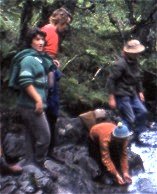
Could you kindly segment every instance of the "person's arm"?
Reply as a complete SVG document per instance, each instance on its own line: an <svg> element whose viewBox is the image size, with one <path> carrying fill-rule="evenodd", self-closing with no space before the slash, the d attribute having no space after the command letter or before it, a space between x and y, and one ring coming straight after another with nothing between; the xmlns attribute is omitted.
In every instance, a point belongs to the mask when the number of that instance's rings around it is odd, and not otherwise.
<svg viewBox="0 0 157 194"><path fill-rule="evenodd" d="M121 62L117 62L117 63L113 65L108 78L106 86L109 94L109 104L111 108L116 108L115 91L116 93L116 82L119 77L120 79L121 74L122 75L124 68L124 64Z"/></svg>
<svg viewBox="0 0 157 194"><path fill-rule="evenodd" d="M19 85L21 88L23 90L31 97L35 104L35 112L39 113L39 114L43 112L43 104L42 99L40 95L37 91L35 87L33 85L35 78L34 71L34 67L32 63L33 56L32 58L31 56L23 59L20 65L20 69L18 81Z"/></svg>
<svg viewBox="0 0 157 194"><path fill-rule="evenodd" d="M141 101L144 102L145 100L144 93L143 92L143 88L141 80L138 80L137 85L137 92Z"/></svg>
<svg viewBox="0 0 157 194"><path fill-rule="evenodd" d="M121 164L121 168L124 180L126 183L131 183L132 181L131 176L130 176L128 171L129 171L128 161L127 150L127 142L128 141L124 142L122 149L121 162L120 160Z"/></svg>
<svg viewBox="0 0 157 194"><path fill-rule="evenodd" d="M112 161L110 155L109 146L109 142L105 141L101 142L100 143L100 147L102 162L103 164L111 174L115 177L117 182L119 182L117 183L121 185L125 184L124 180L123 179L120 175Z"/></svg>
<svg viewBox="0 0 157 194"><path fill-rule="evenodd" d="M109 106L112 108L116 108L116 103L115 96L112 94L110 94L109 97Z"/></svg>
<svg viewBox="0 0 157 194"><path fill-rule="evenodd" d="M57 68L61 67L61 64L59 60L55 58L54 58L53 62L56 66Z"/></svg>
<svg viewBox="0 0 157 194"><path fill-rule="evenodd" d="M139 97L142 102L146 101L145 100L145 98L143 92L139 92Z"/></svg>
<svg viewBox="0 0 157 194"><path fill-rule="evenodd" d="M89 128L89 132L90 130L89 135L90 137L93 142L94 142L99 139L98 138L98 137L96 133L95 132L95 128Z"/></svg>
<svg viewBox="0 0 157 194"><path fill-rule="evenodd" d="M32 85L28 85L25 89L26 93L34 100L35 104L35 112L39 114L41 114L43 111L43 104L42 99L38 92L36 90L34 86Z"/></svg>
<svg viewBox="0 0 157 194"><path fill-rule="evenodd" d="M142 81L142 77L143 76L139 75L137 78L136 86L137 92L141 101L144 102L145 100L144 94L143 91L143 85L141 79ZM140 69L139 72L140 73Z"/></svg>
<svg viewBox="0 0 157 194"><path fill-rule="evenodd" d="M54 86L55 72L54 71L50 71L48 74L48 88L52 89Z"/></svg>

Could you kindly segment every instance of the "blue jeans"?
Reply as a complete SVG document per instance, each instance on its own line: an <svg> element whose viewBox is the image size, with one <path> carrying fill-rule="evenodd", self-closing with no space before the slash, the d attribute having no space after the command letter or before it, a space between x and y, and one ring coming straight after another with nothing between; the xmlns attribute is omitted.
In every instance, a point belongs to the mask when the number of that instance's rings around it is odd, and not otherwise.
<svg viewBox="0 0 157 194"><path fill-rule="evenodd" d="M143 104L142 102L137 95L133 95L135 96L116 96L116 98L117 108L119 109L121 116L123 122L131 129L135 128L133 127L135 126L139 133L145 125L146 124L146 120L148 113L147 109L146 108Z"/></svg>

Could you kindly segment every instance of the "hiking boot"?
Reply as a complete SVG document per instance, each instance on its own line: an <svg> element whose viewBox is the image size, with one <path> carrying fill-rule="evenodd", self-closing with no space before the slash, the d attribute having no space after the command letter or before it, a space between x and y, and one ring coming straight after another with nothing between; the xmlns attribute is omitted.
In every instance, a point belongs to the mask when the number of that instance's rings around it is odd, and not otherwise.
<svg viewBox="0 0 157 194"><path fill-rule="evenodd" d="M23 170L22 167L16 164L12 165L10 165L6 162L4 158L1 158L0 165L0 173L3 174L21 174Z"/></svg>

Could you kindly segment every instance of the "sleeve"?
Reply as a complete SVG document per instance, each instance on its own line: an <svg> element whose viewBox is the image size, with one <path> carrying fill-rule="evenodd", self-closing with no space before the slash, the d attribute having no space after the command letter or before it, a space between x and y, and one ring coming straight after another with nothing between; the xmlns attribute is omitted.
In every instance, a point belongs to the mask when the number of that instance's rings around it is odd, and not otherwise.
<svg viewBox="0 0 157 194"><path fill-rule="evenodd" d="M33 70L33 66L31 60L28 58L24 58L21 62L20 66L20 70L19 75L18 82L21 88L24 88L28 86L29 85L33 84L34 80Z"/></svg>
<svg viewBox="0 0 157 194"><path fill-rule="evenodd" d="M52 58L48 58L50 59L45 59L44 63L44 67L46 71L46 73L48 73L52 71L55 71L57 69L55 64L54 63Z"/></svg>
<svg viewBox="0 0 157 194"><path fill-rule="evenodd" d="M111 67L109 76L107 80L106 87L108 91L109 94L114 94L116 90L116 80L120 77L121 77L122 74L124 70L124 67L123 63L119 62L117 62Z"/></svg>
<svg viewBox="0 0 157 194"><path fill-rule="evenodd" d="M111 174L115 175L119 172L116 170L116 168L111 159L110 155L109 146L109 142L107 141L104 141L100 142L100 147L101 157L103 165L107 168L107 172L108 170Z"/></svg>
<svg viewBox="0 0 157 194"><path fill-rule="evenodd" d="M122 154L120 164L121 162L121 167L122 173L126 173L124 172L128 173L128 168L129 170L128 163L127 148L127 143L126 141L123 145L122 150Z"/></svg>
<svg viewBox="0 0 157 194"><path fill-rule="evenodd" d="M91 129L89 135L92 140L92 141L96 141L97 137L96 132L95 134L94 130Z"/></svg>
<svg viewBox="0 0 157 194"><path fill-rule="evenodd" d="M141 81L139 81L139 83L137 85L137 91L138 93L143 92L143 86Z"/></svg>
<svg viewBox="0 0 157 194"><path fill-rule="evenodd" d="M143 85L141 79L142 81L142 76L140 75L139 76L137 80L136 88L138 93L141 92L143 92ZM140 73L139 71L139 75Z"/></svg>

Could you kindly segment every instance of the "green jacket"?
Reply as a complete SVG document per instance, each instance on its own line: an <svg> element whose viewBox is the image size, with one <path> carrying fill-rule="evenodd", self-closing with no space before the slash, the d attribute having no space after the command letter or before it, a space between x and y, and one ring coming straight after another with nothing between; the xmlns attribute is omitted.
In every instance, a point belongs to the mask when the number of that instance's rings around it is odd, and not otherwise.
<svg viewBox="0 0 157 194"><path fill-rule="evenodd" d="M35 108L35 103L33 99L26 93L25 88L26 87L30 85L33 85L43 100L44 108L46 108L47 89L48 87L47 79L47 75L51 66L53 66L55 70L55 66L52 62L52 60L47 54L38 52L33 49L27 49L22 51L15 56L13 60L13 66L11 67L18 67L15 72L15 68L12 68L12 75L9 81L9 86L13 86L15 80L13 82L13 77L14 79L16 78L18 86L20 87L20 95L17 103L19 107L20 106L28 108Z"/></svg>

